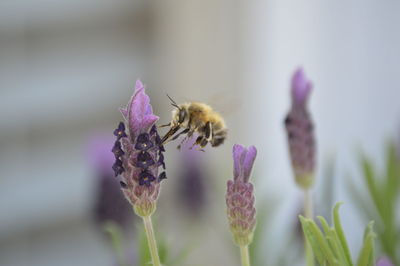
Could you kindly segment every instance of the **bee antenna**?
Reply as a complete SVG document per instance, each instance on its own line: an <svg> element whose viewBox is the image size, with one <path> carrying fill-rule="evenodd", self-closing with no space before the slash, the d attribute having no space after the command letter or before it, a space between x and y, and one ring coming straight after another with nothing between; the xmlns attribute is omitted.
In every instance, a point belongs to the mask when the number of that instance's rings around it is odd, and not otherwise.
<svg viewBox="0 0 400 266"><path fill-rule="evenodd" d="M171 105L179 109L180 111L180 109L176 102L167 94L166 94L169 99L170 99L171 103Z"/></svg>

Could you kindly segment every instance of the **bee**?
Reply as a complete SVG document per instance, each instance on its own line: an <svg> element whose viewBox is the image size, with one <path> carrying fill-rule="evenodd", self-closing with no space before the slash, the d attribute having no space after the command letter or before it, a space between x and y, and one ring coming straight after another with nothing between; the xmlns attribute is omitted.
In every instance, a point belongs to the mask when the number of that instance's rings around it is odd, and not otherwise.
<svg viewBox="0 0 400 266"><path fill-rule="evenodd" d="M195 133L199 134L193 146L198 145L203 149L210 141L211 147L217 147L223 143L227 136L227 129L224 120L220 114L216 112L207 104L198 102L191 102L180 104L178 105L172 98L167 95L167 96L171 101L171 105L175 107L172 113L172 119L170 123L160 126L163 127L169 126L170 128L168 132L163 137L161 141L163 144L176 139L180 136L186 134L185 138L181 142L178 146L179 150L184 141L190 138ZM180 128L184 129L181 132L177 133Z"/></svg>

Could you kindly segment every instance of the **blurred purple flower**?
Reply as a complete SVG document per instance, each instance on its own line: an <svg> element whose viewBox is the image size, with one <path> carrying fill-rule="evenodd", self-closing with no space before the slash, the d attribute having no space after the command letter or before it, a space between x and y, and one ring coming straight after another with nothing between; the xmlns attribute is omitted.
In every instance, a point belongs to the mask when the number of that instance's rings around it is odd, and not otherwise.
<svg viewBox="0 0 400 266"><path fill-rule="evenodd" d="M312 84L306 77L303 70L300 68L294 73L291 86L292 100L292 106L285 120L285 124L288 140L291 160L294 173L297 184L304 188L310 187L314 181L315 155L315 145L314 128L312 120L307 108L307 100L311 91Z"/></svg>
<svg viewBox="0 0 400 266"><path fill-rule="evenodd" d="M111 165L112 167L114 160L114 156L110 152L110 147L112 147L114 140L111 136L103 134L96 134L91 137L88 143L87 148L86 156L88 161L90 165L96 172L112 176Z"/></svg>
<svg viewBox="0 0 400 266"><path fill-rule="evenodd" d="M195 142L197 136L194 136L181 146L181 157L178 176L178 190L177 194L179 202L183 207L187 209L193 217L201 216L203 208L206 206L207 188L208 183L207 180L208 176L206 172L206 168L201 157L203 153L196 149L190 149Z"/></svg>
<svg viewBox="0 0 400 266"><path fill-rule="evenodd" d="M120 109L126 123L120 122L118 128L113 132L117 139L112 150L115 157L115 161L113 168L116 176L122 175L121 187L125 196L133 206L136 214L143 217L151 215L155 210L160 188L160 182L167 177L165 172L158 174L159 167L165 168L163 153L165 150L161 144L161 140L156 128L155 123L159 118L153 114L150 102L150 98L146 95L144 85L138 80L136 84L134 93L126 108ZM129 132L124 132L126 127Z"/></svg>
<svg viewBox="0 0 400 266"><path fill-rule="evenodd" d="M249 182L250 175L257 152L256 148L253 145L248 148L236 144L233 148L233 157L234 163L233 180L228 180L227 187L226 199L228 219L230 227L235 243L240 246L245 246L251 243L256 223L256 215L254 189L253 184Z"/></svg>
<svg viewBox="0 0 400 266"><path fill-rule="evenodd" d="M376 266L394 266L394 265L389 258L385 257L380 257L382 258L379 258L376 264Z"/></svg>
<svg viewBox="0 0 400 266"><path fill-rule="evenodd" d="M115 222L115 223L124 228L128 228L131 222L133 217L130 206L124 197L119 185L118 181L114 179L111 169L114 159L110 151L113 141L112 137L99 135L92 137L88 146L87 157L92 168L94 169L96 177L95 181L96 183L96 188L94 210L94 219L100 226L109 221Z"/></svg>

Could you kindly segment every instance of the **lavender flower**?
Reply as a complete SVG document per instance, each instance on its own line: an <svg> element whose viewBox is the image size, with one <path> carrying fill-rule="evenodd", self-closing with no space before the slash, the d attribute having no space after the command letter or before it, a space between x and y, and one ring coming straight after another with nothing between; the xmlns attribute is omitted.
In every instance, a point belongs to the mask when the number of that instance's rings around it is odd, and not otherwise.
<svg viewBox="0 0 400 266"><path fill-rule="evenodd" d="M150 216L155 210L160 188L160 182L167 177L164 171L159 175L159 167L165 168L164 158L163 156L164 148L161 144L161 140L156 128L155 123L159 118L153 114L149 98L145 93L144 85L138 80L136 84L134 93L126 108L121 108L120 110L126 122L120 122L114 133L117 139L112 150L115 156L115 162L113 168L115 176L122 175L121 187L124 194L127 199L133 206L135 211L139 216L146 217Z"/></svg>
<svg viewBox="0 0 400 266"><path fill-rule="evenodd" d="M254 191L253 184L249 182L250 175L257 152L256 148L253 145L246 149L245 147L237 144L233 146L234 174L233 180L228 180L227 185L226 201L227 207L227 213L231 232L232 232L235 243L240 246L246 246L251 243L256 223L256 215Z"/></svg>
<svg viewBox="0 0 400 266"><path fill-rule="evenodd" d="M304 188L308 188L313 184L314 180L315 156L315 145L314 128L312 120L307 108L307 101L312 88L312 84L306 77L303 70L300 68L294 73L291 86L292 100L292 104L291 109L285 120L285 125L287 134L292 165L296 181L298 185Z"/></svg>
<svg viewBox="0 0 400 266"><path fill-rule="evenodd" d="M394 266L394 265L389 258L385 257L381 257L381 259L380 257L376 263L376 266Z"/></svg>

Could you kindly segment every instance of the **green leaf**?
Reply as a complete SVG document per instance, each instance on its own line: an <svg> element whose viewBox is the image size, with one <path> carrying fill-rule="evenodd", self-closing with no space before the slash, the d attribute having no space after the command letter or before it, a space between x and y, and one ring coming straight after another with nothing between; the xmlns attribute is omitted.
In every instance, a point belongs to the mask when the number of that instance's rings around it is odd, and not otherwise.
<svg viewBox="0 0 400 266"><path fill-rule="evenodd" d="M310 230L316 238L317 242L323 253L326 261L328 262L328 265L338 265L338 263L334 256L334 255L327 241L321 231L317 225L314 221L310 221Z"/></svg>
<svg viewBox="0 0 400 266"><path fill-rule="evenodd" d="M348 246L340 220L339 210L341 203L337 203L333 210L333 219L334 227L330 227L325 218L321 216L317 216L318 220L320 221L323 232L321 230L313 220L304 218L303 216L299 216L305 236L312 248L315 256L317 259L320 265L334 266L352 266L353 264ZM374 266L375 261L374 254L374 239L376 235L373 231L373 221L365 228L363 246L359 254L357 266Z"/></svg>
<svg viewBox="0 0 400 266"><path fill-rule="evenodd" d="M346 255L343 247L342 246L338 236L334 228L332 228L331 227L329 236L334 240L335 245L337 245L338 261L339 259L340 265L346 265L348 266L353 265L347 261Z"/></svg>
<svg viewBox="0 0 400 266"><path fill-rule="evenodd" d="M345 236L343 229L341 225L339 213L339 209L341 204L343 204L340 202L335 205L333 212L334 227L337 234L342 247L344 247L343 248L348 265L353 265L352 262L351 256Z"/></svg>
<svg viewBox="0 0 400 266"><path fill-rule="evenodd" d="M376 177L372 164L369 159L367 159L364 155L361 160L364 176L367 186L368 189L374 203L379 213L382 215L381 210L382 212L382 207L380 195L380 190L377 183L376 182Z"/></svg>
<svg viewBox="0 0 400 266"><path fill-rule="evenodd" d="M320 216L317 216L317 217L319 220L324 231L325 235L328 235L330 230L330 228L327 222L324 217Z"/></svg>
<svg viewBox="0 0 400 266"><path fill-rule="evenodd" d="M118 225L118 224L112 221L108 221L103 224L103 229L110 237L111 243L119 266L123 266L127 265L126 262L122 246L122 234L121 229Z"/></svg>
<svg viewBox="0 0 400 266"><path fill-rule="evenodd" d="M325 258L323 253L318 244L316 239L311 231L310 226L310 219L307 219L300 215L299 217L302 227L304 234L306 238L310 244L313 250L314 255L321 266L325 264Z"/></svg>
<svg viewBox="0 0 400 266"><path fill-rule="evenodd" d="M385 192L387 202L389 203L393 203L394 205L397 196L400 189L400 168L399 166L400 162L398 157L396 148L395 144L392 142L388 144L386 152L386 193Z"/></svg>
<svg viewBox="0 0 400 266"><path fill-rule="evenodd" d="M368 220L379 215L378 211L373 201L370 197L366 197L359 188L355 183L356 182L352 182L350 178L346 179L349 180L348 185L349 193L353 199L358 209L362 210L362 216L363 214L365 220ZM372 209L371 206L375 206Z"/></svg>
<svg viewBox="0 0 400 266"><path fill-rule="evenodd" d="M340 243L338 243L337 244L336 239L333 234L332 236L332 231L327 222L322 216L317 216L320 222L325 234L325 237L336 260L337 259L340 263L340 254L339 247Z"/></svg>
<svg viewBox="0 0 400 266"><path fill-rule="evenodd" d="M376 236L374 232L373 231L373 226L374 222L372 220L365 229L363 246L360 252L358 260L357 266L375 266L374 249L374 239Z"/></svg>
<svg viewBox="0 0 400 266"><path fill-rule="evenodd" d="M169 261L165 264L167 265L171 265L176 266L183 265L183 263L194 248L194 247L193 243L192 245L185 245L185 248L184 248L179 252L177 256L176 255L173 259L167 260Z"/></svg>
<svg viewBox="0 0 400 266"><path fill-rule="evenodd" d="M329 245L323 234L315 222L309 219L305 219L302 215L300 218L303 226L303 230L306 234L308 240L320 264L323 264L328 261L328 265L339 265L333 254L332 250L331 250Z"/></svg>

